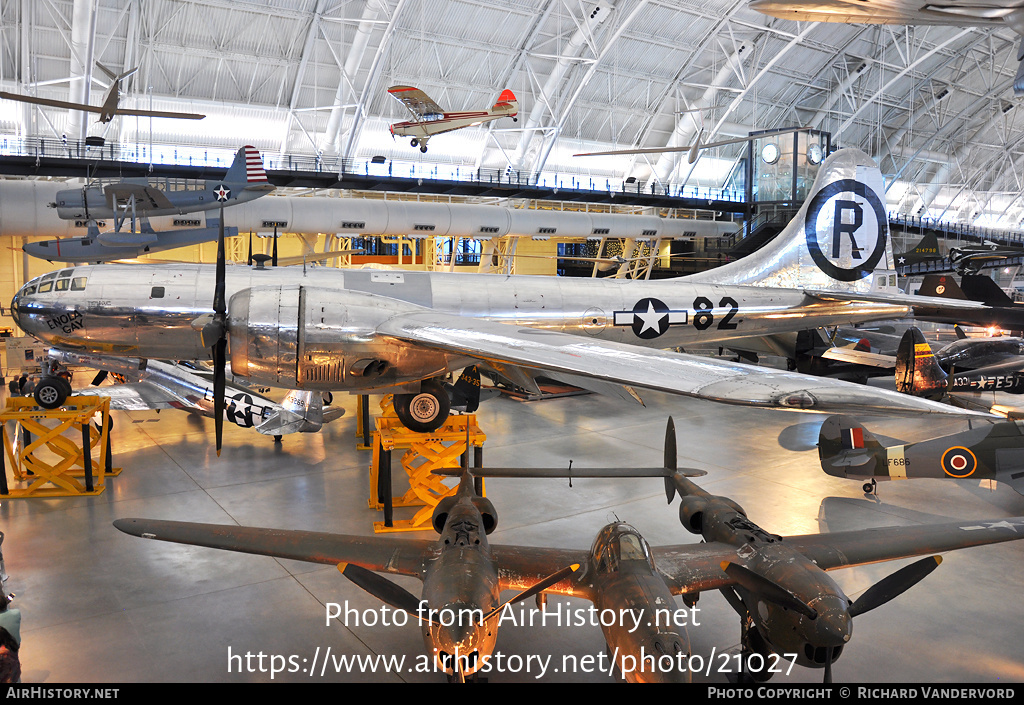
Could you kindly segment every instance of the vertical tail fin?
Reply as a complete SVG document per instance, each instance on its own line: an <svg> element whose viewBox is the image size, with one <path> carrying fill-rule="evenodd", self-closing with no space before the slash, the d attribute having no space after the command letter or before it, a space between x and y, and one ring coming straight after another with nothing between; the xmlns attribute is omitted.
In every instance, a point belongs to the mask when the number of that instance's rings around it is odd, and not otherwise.
<svg viewBox="0 0 1024 705"><path fill-rule="evenodd" d="M823 162L806 200L793 220L765 247L735 262L687 278L688 281L706 281L710 283L865 292L895 287L896 279L891 250L883 178L875 162L865 153L856 149L844 149L834 153Z"/></svg>
<svg viewBox="0 0 1024 705"><path fill-rule="evenodd" d="M938 363L935 356L920 330L913 326L904 333L897 351L895 379L897 390L902 393L932 399L939 399L946 393L948 386L948 376Z"/></svg>
<svg viewBox="0 0 1024 705"><path fill-rule="evenodd" d="M508 113L509 116L516 116L518 112L518 102L515 96L511 90L505 89L500 95L496 103L492 106L492 110L510 109Z"/></svg>
<svg viewBox="0 0 1024 705"><path fill-rule="evenodd" d="M988 306L1002 307L1015 305L1012 299L987 275L964 275L961 282L962 291L968 299L981 302Z"/></svg>
<svg viewBox="0 0 1024 705"><path fill-rule="evenodd" d="M819 459L823 470L829 475L845 478L854 477L858 478L873 477L879 463L876 455L883 447L872 434L855 419L847 416L836 415L828 417L820 428L818 441Z"/></svg>
<svg viewBox="0 0 1024 705"><path fill-rule="evenodd" d="M259 150L251 146L243 146L237 151L231 166L225 174L223 180L227 183L237 184L241 183L254 184L269 184Z"/></svg>
<svg viewBox="0 0 1024 705"><path fill-rule="evenodd" d="M918 292L919 296L927 296L965 300L968 298L951 275L933 275L926 275Z"/></svg>

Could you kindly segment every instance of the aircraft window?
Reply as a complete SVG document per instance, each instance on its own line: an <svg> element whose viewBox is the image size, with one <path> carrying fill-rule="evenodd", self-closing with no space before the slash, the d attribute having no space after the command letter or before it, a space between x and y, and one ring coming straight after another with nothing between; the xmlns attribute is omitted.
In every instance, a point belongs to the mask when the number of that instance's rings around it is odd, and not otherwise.
<svg viewBox="0 0 1024 705"><path fill-rule="evenodd" d="M53 282L44 282L39 285L39 293L45 293L50 292L53 286Z"/></svg>
<svg viewBox="0 0 1024 705"><path fill-rule="evenodd" d="M620 560L638 560L647 561L647 556L640 538L635 534L622 534L619 538L619 548Z"/></svg>
<svg viewBox="0 0 1024 705"><path fill-rule="evenodd" d="M58 275L62 278L71 276L74 270L75 269L69 269L65 270L62 270Z"/></svg>
<svg viewBox="0 0 1024 705"><path fill-rule="evenodd" d="M150 298L163 298L165 295L165 288L161 286L152 287Z"/></svg>
<svg viewBox="0 0 1024 705"><path fill-rule="evenodd" d="M55 278L57 273L55 272L51 272L47 274L46 274L41 277L41 281L46 281L51 280Z"/></svg>
<svg viewBox="0 0 1024 705"><path fill-rule="evenodd" d="M24 295L28 296L36 293L36 287L34 284L26 287L25 286Z"/></svg>
<svg viewBox="0 0 1024 705"><path fill-rule="evenodd" d="M64 291L68 289L70 283L70 279L63 278L56 281L54 289L57 291Z"/></svg>
<svg viewBox="0 0 1024 705"><path fill-rule="evenodd" d="M85 290L87 281L87 277L79 277L71 279L71 291L81 291Z"/></svg>

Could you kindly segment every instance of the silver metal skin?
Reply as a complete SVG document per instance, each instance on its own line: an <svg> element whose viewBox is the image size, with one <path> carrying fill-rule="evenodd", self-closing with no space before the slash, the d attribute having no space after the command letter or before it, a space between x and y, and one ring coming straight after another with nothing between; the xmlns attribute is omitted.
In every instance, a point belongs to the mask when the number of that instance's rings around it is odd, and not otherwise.
<svg viewBox="0 0 1024 705"><path fill-rule="evenodd" d="M256 384L308 390L417 392L420 383L480 361L515 382L530 387L536 374L563 379L597 391L640 401L634 386L742 404L821 411L840 408L901 413L952 413L948 407L860 386L654 349L711 344L810 328L900 317L922 298L896 293L879 170L863 152L845 149L826 160L805 206L773 243L750 257L697 276L657 281L403 272L227 268L226 281L230 359L234 373ZM12 313L24 331L56 347L84 352L157 359L210 359L200 334L210 317L215 268L205 265L105 265L60 270L31 281L13 298Z"/></svg>
<svg viewBox="0 0 1024 705"><path fill-rule="evenodd" d="M111 408L121 410L156 410L174 408L213 418L212 370L191 363L86 355L54 349L48 352L49 359L68 365L83 365L115 373L125 378L126 382L108 386L83 388L74 391L78 396L103 396L111 398ZM344 413L343 409L324 409L321 392L292 390L280 404L252 390L242 383L227 381L225 417L228 422L243 428L253 428L263 435L280 436L301 432L318 432L324 423L338 418Z"/></svg>

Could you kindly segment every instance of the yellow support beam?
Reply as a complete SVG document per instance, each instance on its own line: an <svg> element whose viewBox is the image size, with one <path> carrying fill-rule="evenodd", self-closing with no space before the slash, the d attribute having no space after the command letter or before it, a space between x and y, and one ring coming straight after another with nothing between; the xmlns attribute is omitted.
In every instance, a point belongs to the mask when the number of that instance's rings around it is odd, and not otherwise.
<svg viewBox="0 0 1024 705"><path fill-rule="evenodd" d="M417 433L405 428L392 411L375 419L376 424L369 478L372 495L368 503L371 508L384 512L384 522L374 522L374 532L392 532L431 529L430 521L435 507L440 500L455 493L458 485L449 487L442 482L444 477L432 473L435 469L460 468L462 455L475 449L472 466L479 467L482 461L482 446L487 438L477 424L475 414L450 416L442 427L431 433ZM393 496L391 465L392 452L396 450L405 450L400 462L409 482L409 490L401 496ZM411 520L393 520L392 507L416 507L422 507ZM478 480L478 490L483 497L482 480Z"/></svg>
<svg viewBox="0 0 1024 705"><path fill-rule="evenodd" d="M0 496L13 498L94 495L102 493L106 487L105 478L120 471L110 468L109 419L109 399L105 397L73 396L60 409L48 410L40 408L31 397L13 397L7 400L6 408L0 413L3 447L3 465L0 469ZM28 487L10 489L6 471L9 466L16 482L29 482ZM91 426L95 414L100 414L100 429L97 433ZM12 422L13 433L9 431L8 422Z"/></svg>

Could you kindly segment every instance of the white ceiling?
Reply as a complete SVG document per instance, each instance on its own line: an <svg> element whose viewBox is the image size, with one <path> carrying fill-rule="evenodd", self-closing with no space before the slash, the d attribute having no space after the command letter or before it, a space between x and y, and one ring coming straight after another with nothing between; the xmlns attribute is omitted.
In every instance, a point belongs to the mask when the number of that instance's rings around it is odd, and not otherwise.
<svg viewBox="0 0 1024 705"><path fill-rule="evenodd" d="M1009 29L810 24L769 18L746 8L747 0L597 0L267 0L0 0L0 82L6 90L67 100L92 59L120 72L140 66L126 84L125 106L205 112L205 121L152 120L154 142L233 149L249 142L266 152L359 158L377 155L462 165L564 171L610 176L683 178L672 159L583 161L570 155L598 147L661 146L693 139L695 114L678 111L704 106L703 123L723 136L788 125L810 125L833 132L833 140L869 151L896 182L889 191L891 207L972 221L979 217L1015 225L1024 217L1024 118L1012 94L1017 36ZM519 122L503 121L434 138L426 156L390 136L387 124L407 117L385 89L393 84L415 84L448 110L480 109L493 103L506 87L520 100ZM5 102L0 107L0 131L56 139L76 129L69 112ZM120 117L105 129L108 140L149 141L150 120ZM108 83L105 74L92 68L90 101L98 104ZM690 177L713 181L729 170L718 166ZM105 134L103 125L86 122L78 133ZM712 156L734 159L740 150L727 148Z"/></svg>

